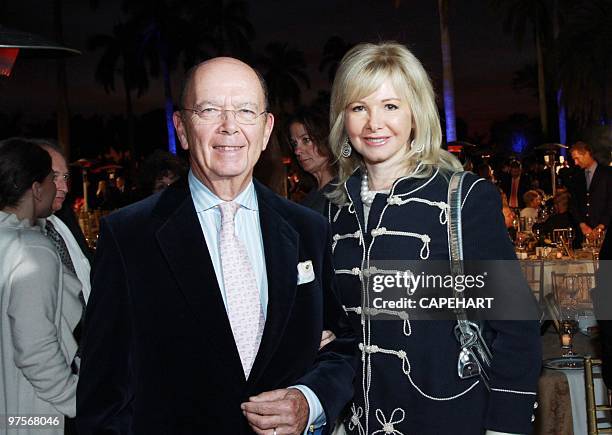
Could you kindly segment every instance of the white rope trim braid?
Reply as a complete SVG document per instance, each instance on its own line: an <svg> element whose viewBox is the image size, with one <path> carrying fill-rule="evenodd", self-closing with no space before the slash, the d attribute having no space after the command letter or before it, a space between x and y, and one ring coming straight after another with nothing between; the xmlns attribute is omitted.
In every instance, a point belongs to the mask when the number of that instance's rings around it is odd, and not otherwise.
<svg viewBox="0 0 612 435"><path fill-rule="evenodd" d="M353 431L356 427L359 435L365 435L365 432L361 424L360 419L363 415L363 408L359 407L355 408L354 402L351 407L351 412L352 414L348 423L348 430Z"/></svg>
<svg viewBox="0 0 612 435"><path fill-rule="evenodd" d="M360 247L362 243L361 236L361 232L362 231L358 230L353 233L343 234L334 234L332 238L333 239L332 248L332 254L334 251L338 241L350 238L354 238L359 239L359 245Z"/></svg>
<svg viewBox="0 0 612 435"><path fill-rule="evenodd" d="M342 306L345 312L353 312L357 314L357 315L361 315L362 311L362 307L347 307L343 305L344 306Z"/></svg>
<svg viewBox="0 0 612 435"><path fill-rule="evenodd" d="M537 393L535 392L525 391L511 390L505 389L491 388L492 391L507 393L510 393L524 395L537 395Z"/></svg>
<svg viewBox="0 0 612 435"><path fill-rule="evenodd" d="M426 199L420 198L409 198L405 200L401 199L401 197L396 195L388 197L387 202L390 205L395 205L399 206L407 204L411 202L416 202L439 208L440 210L439 220L440 224L445 225L447 222L448 217L447 215L449 207L447 203L442 201L430 201Z"/></svg>
<svg viewBox="0 0 612 435"><path fill-rule="evenodd" d="M471 185L467 192L465 197L462 202L461 207L462 210L463 208L463 207L474 186L478 183L482 181L485 181L484 178L479 178Z"/></svg>
<svg viewBox="0 0 612 435"><path fill-rule="evenodd" d="M407 377L412 386L424 397L436 401L451 401L464 395L474 388L474 387L481 382L479 380L475 381L472 385L462 392L452 396L446 397L437 397L426 394L422 389L415 384L411 376L411 365L405 351L401 350L398 351L380 348L379 346L375 345L364 346L363 343L359 343L359 348L362 352L362 354L372 354L379 353L397 356L402 362L402 370Z"/></svg>
<svg viewBox="0 0 612 435"><path fill-rule="evenodd" d="M405 435L397 429L395 429L394 425L402 422L405 418L405 411L400 408L395 408L391 414L391 415L388 421L381 409L376 409L375 414L378 421L383 428L372 432L372 435L380 433L387 435ZM400 414L399 419L396 419L395 415L399 410Z"/></svg>
<svg viewBox="0 0 612 435"><path fill-rule="evenodd" d="M359 276L361 280L361 270L357 267L350 269L337 269L335 270L335 274L346 274L358 276Z"/></svg>
<svg viewBox="0 0 612 435"><path fill-rule="evenodd" d="M381 228L376 228L371 231L371 234L373 238L383 235L400 236L411 237L420 239L424 243L420 251L420 257L424 260L428 258L430 253L429 246L431 239L429 235L425 234L420 234L411 232L395 231L388 230L384 227L379 227Z"/></svg>

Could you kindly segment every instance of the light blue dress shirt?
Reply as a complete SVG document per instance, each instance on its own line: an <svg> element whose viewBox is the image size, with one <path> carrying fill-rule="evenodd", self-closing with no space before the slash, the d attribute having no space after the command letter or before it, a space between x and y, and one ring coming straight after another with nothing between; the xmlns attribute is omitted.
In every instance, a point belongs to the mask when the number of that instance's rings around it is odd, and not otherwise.
<svg viewBox="0 0 612 435"><path fill-rule="evenodd" d="M590 188L590 187L593 176L598 164L595 160L585 171L586 180L586 184L587 192Z"/></svg>
<svg viewBox="0 0 612 435"><path fill-rule="evenodd" d="M245 246L254 271L260 294L260 299L264 317L267 318L268 294L268 284L263 242L259 217L258 200L252 180L248 185L233 201L241 205L235 216L235 230L237 236ZM188 177L189 186L196 213L198 217L213 265L223 301L227 311L227 299L219 250L219 239L221 227L221 215L218 205L224 201L217 196L190 171ZM311 426L318 427L325 425L326 421L322 406L318 398L309 387L302 385L297 385L292 387L300 390L306 398L310 410L306 433Z"/></svg>

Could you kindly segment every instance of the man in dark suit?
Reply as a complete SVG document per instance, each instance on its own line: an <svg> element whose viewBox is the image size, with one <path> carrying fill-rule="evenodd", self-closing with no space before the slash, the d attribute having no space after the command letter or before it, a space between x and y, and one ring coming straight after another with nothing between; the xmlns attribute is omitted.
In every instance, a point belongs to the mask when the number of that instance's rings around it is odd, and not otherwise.
<svg viewBox="0 0 612 435"><path fill-rule="evenodd" d="M510 163L509 174L502 178L500 184L501 188L507 196L508 202L510 208L524 208L525 206L523 196L529 189L529 182L526 176L525 177L522 173L521 163L515 160Z"/></svg>
<svg viewBox="0 0 612 435"><path fill-rule="evenodd" d="M114 213L103 221L94 266L92 295L86 316L81 374L77 397L77 421L80 435L107 434L292 434L329 430L352 394L356 348L355 336L333 292L333 274L327 221L318 214L282 199L251 178L253 169L272 132L274 118L268 111L264 80L249 66L233 58L215 58L190 69L181 98L182 108L173 115L181 146L190 153L189 180ZM335 339L319 349L324 329L333 332Z"/></svg>
<svg viewBox="0 0 612 435"><path fill-rule="evenodd" d="M582 233L585 237L590 235L595 230L604 230L608 227L612 214L612 174L609 167L599 165L593 157L591 148L587 143L579 141L573 145L570 151L575 164L581 169L574 174L571 184L572 203L570 212L580 227Z"/></svg>

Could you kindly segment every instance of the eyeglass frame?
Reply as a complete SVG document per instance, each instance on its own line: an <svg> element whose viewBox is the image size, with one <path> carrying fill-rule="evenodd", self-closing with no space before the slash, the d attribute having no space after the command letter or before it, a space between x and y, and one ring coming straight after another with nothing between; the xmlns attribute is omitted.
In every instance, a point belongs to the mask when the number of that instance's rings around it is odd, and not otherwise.
<svg viewBox="0 0 612 435"><path fill-rule="evenodd" d="M252 125L256 124L256 121L261 115L269 113L269 109L266 109L260 113L255 116L252 123L245 123L240 121L237 116L237 112L243 109L231 109L215 108L215 110L218 110L220 114L217 118L209 122L203 122L208 125L215 123L222 119L222 114L225 114L227 112L232 112L234 115L234 120L238 123L242 125ZM200 109L183 108L179 109L182 111L187 111L195 113L200 121L204 121L200 114L205 110L210 108Z"/></svg>

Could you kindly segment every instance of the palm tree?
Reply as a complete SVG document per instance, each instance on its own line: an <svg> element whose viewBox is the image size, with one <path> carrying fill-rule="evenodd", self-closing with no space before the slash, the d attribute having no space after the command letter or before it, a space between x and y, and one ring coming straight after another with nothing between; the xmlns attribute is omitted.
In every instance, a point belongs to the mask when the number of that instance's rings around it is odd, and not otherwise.
<svg viewBox="0 0 612 435"><path fill-rule="evenodd" d="M58 142L63 149L66 156L70 157L70 115L69 110L65 60L61 58L57 60L57 83L58 91L57 114L57 126ZM63 5L62 0L54 0L54 20L56 40L60 45L64 45L63 30Z"/></svg>
<svg viewBox="0 0 612 435"><path fill-rule="evenodd" d="M323 50L323 55L319 67L320 72L327 70L328 79L331 84L333 82L336 72L341 60L354 44L346 42L340 36L333 36L326 41Z"/></svg>
<svg viewBox="0 0 612 435"><path fill-rule="evenodd" d="M521 47L528 27L533 35L535 45L538 70L538 98L542 131L545 137L548 133L548 122L545 73L545 66L544 51L549 41L550 30L550 24L548 18L548 8L545 0L491 0L493 7L502 12L505 16L503 27L506 32L514 35L518 46Z"/></svg>
<svg viewBox="0 0 612 435"><path fill-rule="evenodd" d="M446 137L447 143L456 141L455 113L454 94L453 75L452 68L451 55L450 36L448 26L448 0L438 0L438 6L440 21L441 44L443 71L443 87L445 115Z"/></svg>
<svg viewBox="0 0 612 435"><path fill-rule="evenodd" d="M255 37L254 27L248 19L249 11L249 4L242 0L211 0L203 1L199 0L192 3L191 9L191 22L194 27L203 30L199 32L199 42L217 56L231 56L243 58L248 58L251 53L251 42Z"/></svg>
<svg viewBox="0 0 612 435"><path fill-rule="evenodd" d="M264 50L265 54L258 59L258 63L262 66L265 78L268 86L270 103L275 113L279 114L285 111L286 103L290 102L295 106L299 105L301 94L300 83L310 89L310 82L306 72L306 65L304 54L301 50L290 48L287 43L273 42L266 46Z"/></svg>
<svg viewBox="0 0 612 435"><path fill-rule="evenodd" d="M89 39L89 48L93 50L104 49L95 72L95 80L102 85L107 93L115 90L115 78L118 74L122 79L126 103L126 113L128 130L128 148L134 157L134 127L135 123L133 111L132 92L136 89L138 97L142 95L148 87L149 82L142 53L138 49L139 36L133 23L125 24L121 23L113 27L113 35L98 34Z"/></svg>
<svg viewBox="0 0 612 435"><path fill-rule="evenodd" d="M610 57L612 50L612 2L608 0L591 0L573 3L568 15L571 19L571 23L563 28L559 37L559 62L560 79L564 92L563 97L568 108L568 114L583 127L594 121L606 125L610 123L608 108L608 87L612 79Z"/></svg>
<svg viewBox="0 0 612 435"><path fill-rule="evenodd" d="M186 12L191 3L187 1L173 0L124 0L123 7L140 30L141 39L139 49L143 51L148 60L151 74L156 77L161 74L164 85L164 89L166 128L168 139L168 148L171 153L176 153L176 141L172 117L174 109L171 82L171 72L176 68L181 54L198 44L198 33L187 18Z"/></svg>
<svg viewBox="0 0 612 435"><path fill-rule="evenodd" d="M454 88L451 55L450 35L448 27L448 0L438 0L438 6L440 26L441 45L443 72L443 89L444 97L445 119L446 141L449 142L456 141L456 122L454 98ZM393 6L397 9L401 6L401 0L393 0Z"/></svg>

